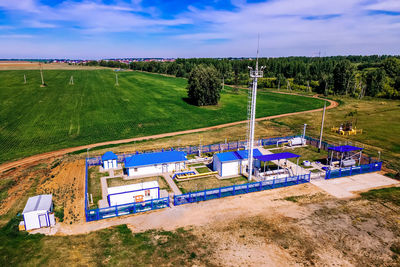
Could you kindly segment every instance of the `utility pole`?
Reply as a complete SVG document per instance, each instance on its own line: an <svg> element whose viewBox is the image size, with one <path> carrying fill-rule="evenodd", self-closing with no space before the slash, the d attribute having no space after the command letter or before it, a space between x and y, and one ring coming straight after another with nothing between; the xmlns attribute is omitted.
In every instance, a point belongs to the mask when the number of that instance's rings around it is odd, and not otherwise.
<svg viewBox="0 0 400 267"><path fill-rule="evenodd" d="M24 74L24 83L25 85L27 81L26 80L26 74Z"/></svg>
<svg viewBox="0 0 400 267"><path fill-rule="evenodd" d="M42 67L42 63L39 63L40 67L41 80L42 82L41 87L45 87L45 82L44 81Z"/></svg>
<svg viewBox="0 0 400 267"><path fill-rule="evenodd" d="M322 120L320 134L320 136L318 148L318 153L320 153L320 151L322 143L323 129L324 125L324 121L326 106L326 100L324 103L324 107L323 111Z"/></svg>
<svg viewBox="0 0 400 267"><path fill-rule="evenodd" d="M70 85L74 85L73 76L71 76L69 83Z"/></svg>
<svg viewBox="0 0 400 267"><path fill-rule="evenodd" d="M116 81L115 86L119 86L118 79L118 75L116 73Z"/></svg>
<svg viewBox="0 0 400 267"><path fill-rule="evenodd" d="M252 87L251 101L250 124L249 122L248 145L247 147L248 151L248 181L251 181L252 177L253 163L253 155L254 137L255 123L256 103L257 83L257 79L263 77L263 69L266 67L262 66L259 71L259 69L258 65L259 47L259 43L258 44L257 53L256 66L254 71L252 67L248 67L250 70L250 76L253 80ZM259 38L258 41L259 42Z"/></svg>

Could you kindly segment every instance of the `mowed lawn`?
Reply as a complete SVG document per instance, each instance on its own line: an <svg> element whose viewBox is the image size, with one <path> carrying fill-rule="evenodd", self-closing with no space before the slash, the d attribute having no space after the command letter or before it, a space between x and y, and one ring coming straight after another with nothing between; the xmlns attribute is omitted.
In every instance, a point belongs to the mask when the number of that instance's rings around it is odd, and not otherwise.
<svg viewBox="0 0 400 267"><path fill-rule="evenodd" d="M223 92L219 105L214 107L196 107L185 102L187 81L183 79L138 72L118 72L119 86L115 86L115 72L111 70L44 70L44 76L47 87L40 87L40 75L38 70L24 71L0 71L0 162L58 149L104 141L115 140L210 126L246 119L247 92L243 90L238 93L232 93L228 88ZM257 117L307 110L322 107L323 101L299 96L281 95L268 92L259 92L257 98ZM72 74L74 78L74 85L67 84ZM27 75L27 84L23 84L23 74Z"/></svg>

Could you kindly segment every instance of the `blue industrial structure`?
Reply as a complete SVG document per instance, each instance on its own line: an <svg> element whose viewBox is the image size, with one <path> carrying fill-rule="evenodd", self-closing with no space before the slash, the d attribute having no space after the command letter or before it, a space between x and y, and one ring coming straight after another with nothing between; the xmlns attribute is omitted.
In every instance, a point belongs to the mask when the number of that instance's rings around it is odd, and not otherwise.
<svg viewBox="0 0 400 267"><path fill-rule="evenodd" d="M311 174L302 175L269 180L258 182L212 189L179 195L174 195L174 201L175 205L190 203L228 196L264 190L309 182ZM169 197L150 200L138 203L131 203L98 209L88 209L88 166L93 165L103 165L103 158L99 157L86 158L85 195L85 213L87 221L92 221L107 218L169 207ZM382 163L360 154L360 159L363 164L357 167L343 168L334 170L326 169L326 179L329 179L377 171L381 169ZM186 154L197 154L199 150L204 153L243 149L246 145L246 141L236 141L222 144L205 145L200 147L196 146L189 147L177 148L178 151L166 151L169 152L179 152L184 153L186 161ZM167 159L162 156L158 157L153 155L148 157L149 154L167 153L162 150L162 152L140 154L137 152L134 154L126 154L116 155L119 163L123 162L131 156L145 155L138 161L133 161L132 166L148 163L154 165L157 159ZM296 137L297 136L290 136L286 137L281 137L256 140L256 145L262 146L275 145L280 140ZM305 136L308 144L317 147L319 140ZM350 152L351 146L342 146L342 151L338 148L328 150L338 152ZM331 147L329 143L323 142L321 149L326 150ZM228 153L225 159L223 155L222 160L228 162L232 155ZM233 156L236 158L246 152L234 151L238 153ZM262 157L259 159L265 159L276 160L277 158ZM178 154L172 153L173 157ZM254 154L256 157L263 156Z"/></svg>
<svg viewBox="0 0 400 267"><path fill-rule="evenodd" d="M339 167L348 167L355 166L356 164L356 160L358 161L358 165L362 164L361 163L362 152L363 148L347 145L341 145L343 146L338 146L328 147L328 151L329 163L330 166L334 165L335 162L339 163ZM330 152L330 156L329 158L329 154Z"/></svg>
<svg viewBox="0 0 400 267"><path fill-rule="evenodd" d="M269 154L265 155L255 156L254 158L260 161L266 162L268 161L285 159L292 158L297 158L302 156L293 153L287 152L283 152L281 153Z"/></svg>

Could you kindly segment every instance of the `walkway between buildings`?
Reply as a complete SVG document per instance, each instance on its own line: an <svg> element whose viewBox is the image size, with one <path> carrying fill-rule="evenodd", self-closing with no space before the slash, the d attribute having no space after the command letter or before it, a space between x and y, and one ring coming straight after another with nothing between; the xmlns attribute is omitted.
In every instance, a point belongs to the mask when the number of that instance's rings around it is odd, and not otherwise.
<svg viewBox="0 0 400 267"><path fill-rule="evenodd" d="M162 175L175 195L177 195L182 194L182 193L175 183L171 177L168 173L166 173L162 174Z"/></svg>

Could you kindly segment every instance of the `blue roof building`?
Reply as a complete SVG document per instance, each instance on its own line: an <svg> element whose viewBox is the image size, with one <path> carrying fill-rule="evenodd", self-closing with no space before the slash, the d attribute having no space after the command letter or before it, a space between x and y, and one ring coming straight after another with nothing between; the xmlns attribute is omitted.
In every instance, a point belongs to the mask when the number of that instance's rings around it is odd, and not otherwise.
<svg viewBox="0 0 400 267"><path fill-rule="evenodd" d="M248 150L239 150L241 151L236 151L220 153L214 154L213 161L213 170L218 171L220 176L224 177L225 176L231 176L238 175L242 173L244 169L243 168L247 164L248 160ZM253 149L253 157L262 156L262 153L257 149Z"/></svg>
<svg viewBox="0 0 400 267"><path fill-rule="evenodd" d="M109 160L115 160L113 159L117 160L118 158L118 156L111 151L107 151L106 153L102 155L102 158L101 156L102 161Z"/></svg>
<svg viewBox="0 0 400 267"><path fill-rule="evenodd" d="M102 155L101 160L102 158L102 166L104 170L113 169L119 168L118 167L118 162L117 164L118 158L118 156L111 151L107 151L106 153Z"/></svg>
<svg viewBox="0 0 400 267"><path fill-rule="evenodd" d="M166 152L147 153L134 155L125 159L125 167L129 176L147 175L159 173L163 173L175 171L179 171L185 168L185 163L187 160L186 153L178 151L164 151Z"/></svg>

